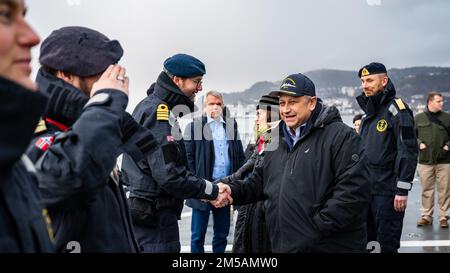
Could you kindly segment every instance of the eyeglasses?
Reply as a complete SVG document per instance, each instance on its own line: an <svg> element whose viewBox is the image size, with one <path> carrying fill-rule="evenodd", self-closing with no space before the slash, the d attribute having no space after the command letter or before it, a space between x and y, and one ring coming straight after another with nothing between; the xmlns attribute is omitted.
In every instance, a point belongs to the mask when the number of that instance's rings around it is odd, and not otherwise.
<svg viewBox="0 0 450 273"><path fill-rule="evenodd" d="M199 86L202 85L203 81L200 79L195 79L197 80L190 78L189 79L197 85L195 86Z"/></svg>

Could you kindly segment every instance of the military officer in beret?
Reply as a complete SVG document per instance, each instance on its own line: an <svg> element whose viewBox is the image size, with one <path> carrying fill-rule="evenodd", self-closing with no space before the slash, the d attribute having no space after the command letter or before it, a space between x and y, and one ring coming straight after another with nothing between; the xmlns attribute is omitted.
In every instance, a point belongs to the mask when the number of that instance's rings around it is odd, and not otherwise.
<svg viewBox="0 0 450 273"><path fill-rule="evenodd" d="M195 57L185 54L177 54L165 60L163 70L160 74L155 84L147 91L148 96L138 104L133 113L133 117L139 122L154 133L161 147L160 152L164 159L162 163L158 153L152 154L143 161L137 161L124 154L122 169L122 174L130 189L129 202L135 233L142 252L180 252L180 247L178 223L183 206L183 201L188 198L207 199L215 199L219 193L219 187L204 179L195 176L187 170L187 161L185 149L177 121L179 115L177 109L183 108L184 113L193 112L195 95L202 90L202 79L205 72L205 65Z"/></svg>
<svg viewBox="0 0 450 273"><path fill-rule="evenodd" d="M384 65L380 63L370 63L359 70L358 76L361 77L363 93L357 97L357 102L365 113L362 119L360 130L368 160L368 165L370 170L372 182L372 199L368 217L368 241L377 241L381 246L381 252L397 252L399 248L405 210L407 206L408 193L411 189L417 164L418 150L414 127L414 120L412 112L406 103L396 96L396 91Z"/></svg>
<svg viewBox="0 0 450 273"><path fill-rule="evenodd" d="M138 247L132 231L131 220L121 182L115 176L109 175L115 165L117 156L125 152L137 158L141 158L156 146L156 141L148 130L142 127L125 111L128 101L128 85L129 81L124 68L117 64L123 54L123 50L118 41L110 39L101 33L92 29L81 27L65 27L54 31L42 42L39 59L42 66L37 75L37 81L40 92L46 95L49 100L43 117L35 133L35 137L27 153L38 169L38 184L43 201L48 208L54 228L57 251L86 252L138 252Z"/></svg>

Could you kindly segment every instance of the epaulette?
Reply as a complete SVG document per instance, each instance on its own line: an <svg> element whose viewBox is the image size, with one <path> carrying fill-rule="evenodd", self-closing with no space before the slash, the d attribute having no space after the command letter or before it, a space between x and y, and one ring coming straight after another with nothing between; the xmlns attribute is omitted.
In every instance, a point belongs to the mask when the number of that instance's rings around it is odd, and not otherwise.
<svg viewBox="0 0 450 273"><path fill-rule="evenodd" d="M156 119L159 121L168 121L169 119L169 109L167 105L163 103L162 103L158 105L156 113Z"/></svg>
<svg viewBox="0 0 450 273"><path fill-rule="evenodd" d="M36 134L38 134L47 130L46 124L44 119L43 121L42 117L39 121L39 122L34 132Z"/></svg>
<svg viewBox="0 0 450 273"><path fill-rule="evenodd" d="M390 106L388 110L395 116L397 115L399 111L403 111L408 109L405 104L401 98L395 98L393 102Z"/></svg>
<svg viewBox="0 0 450 273"><path fill-rule="evenodd" d="M401 98L396 98L395 101L396 107L397 105L398 110L403 111L401 110L405 110L407 109L404 103Z"/></svg>

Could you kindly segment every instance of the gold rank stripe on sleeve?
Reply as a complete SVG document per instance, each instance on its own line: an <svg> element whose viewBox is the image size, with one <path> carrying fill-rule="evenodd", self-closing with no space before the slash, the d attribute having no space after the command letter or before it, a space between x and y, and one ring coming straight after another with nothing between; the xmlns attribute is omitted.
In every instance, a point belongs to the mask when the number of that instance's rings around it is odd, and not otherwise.
<svg viewBox="0 0 450 273"><path fill-rule="evenodd" d="M403 102L400 98L396 98L398 99L395 99L395 101L400 111L401 110L405 110L406 108L405 104Z"/></svg>
<svg viewBox="0 0 450 273"><path fill-rule="evenodd" d="M159 104L157 108L157 113L156 113L158 122L159 121L168 121L169 119L169 109L167 105L165 104Z"/></svg>
<svg viewBox="0 0 450 273"><path fill-rule="evenodd" d="M39 122L34 132L35 134L40 133L47 130L45 121L41 118L39 121Z"/></svg>
<svg viewBox="0 0 450 273"><path fill-rule="evenodd" d="M43 210L42 208L42 215L44 219L45 223L47 227L47 230L49 237L53 243L55 241L54 232L52 228L52 224L51 219L49 215L48 210L44 208Z"/></svg>

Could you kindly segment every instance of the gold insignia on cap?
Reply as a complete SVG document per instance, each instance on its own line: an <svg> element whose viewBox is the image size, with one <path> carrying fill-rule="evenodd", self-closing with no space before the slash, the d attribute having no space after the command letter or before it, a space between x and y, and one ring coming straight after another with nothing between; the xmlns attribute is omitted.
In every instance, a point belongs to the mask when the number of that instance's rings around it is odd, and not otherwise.
<svg viewBox="0 0 450 273"><path fill-rule="evenodd" d="M367 68L363 68L362 73L361 71L361 76L368 76L370 73Z"/></svg>
<svg viewBox="0 0 450 273"><path fill-rule="evenodd" d="M385 119L382 119L378 121L377 126L377 128L376 126L378 132L382 132L386 131L386 130L388 126L388 124Z"/></svg>
<svg viewBox="0 0 450 273"><path fill-rule="evenodd" d="M35 134L40 133L47 130L46 124L44 120L41 118L39 121L39 122L34 132Z"/></svg>
<svg viewBox="0 0 450 273"><path fill-rule="evenodd" d="M160 121L168 121L169 119L169 109L167 105L165 104L159 104L157 108L157 120Z"/></svg>
<svg viewBox="0 0 450 273"><path fill-rule="evenodd" d="M281 89L292 88L296 88L296 84L295 81L290 78L286 78L283 82L283 83L280 88Z"/></svg>
<svg viewBox="0 0 450 273"><path fill-rule="evenodd" d="M395 99L395 101L400 111L401 110L405 110L406 108L405 104L403 102L400 98L396 98L398 99Z"/></svg>

